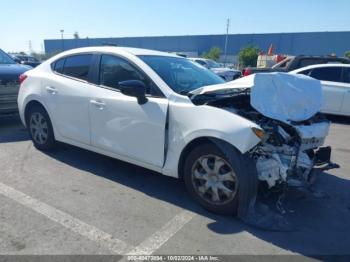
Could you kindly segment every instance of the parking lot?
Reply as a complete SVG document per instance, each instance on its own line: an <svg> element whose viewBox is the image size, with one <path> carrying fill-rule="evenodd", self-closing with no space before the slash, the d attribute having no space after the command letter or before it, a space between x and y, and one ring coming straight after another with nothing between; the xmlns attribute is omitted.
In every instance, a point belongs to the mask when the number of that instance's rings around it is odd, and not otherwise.
<svg viewBox="0 0 350 262"><path fill-rule="evenodd" d="M337 117L332 117L333 124L327 142L333 149L333 161L341 165L341 168L321 175L315 187L317 194L301 194L288 199L289 218L296 226L296 230L291 232L272 232L259 230L246 225L235 218L216 215L206 212L190 199L182 182L135 166L68 145L60 145L59 150L48 154L36 150L17 117L0 118L0 254L144 254L192 254L228 255L245 254L253 255L292 254L301 254L305 256L344 254L349 254L350 246L350 119Z"/></svg>

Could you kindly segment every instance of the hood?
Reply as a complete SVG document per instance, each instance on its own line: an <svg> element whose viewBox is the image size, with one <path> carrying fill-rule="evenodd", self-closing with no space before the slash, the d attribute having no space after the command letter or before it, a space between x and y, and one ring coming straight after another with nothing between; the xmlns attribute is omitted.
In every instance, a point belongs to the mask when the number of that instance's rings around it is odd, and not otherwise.
<svg viewBox="0 0 350 262"><path fill-rule="evenodd" d="M195 90L190 93L197 95L220 90L226 90L238 88L241 89L250 88L250 103L252 107L265 116L277 120L287 123L294 121L303 121L310 118L320 111L324 101L323 93L320 81L314 79L310 77L302 75L294 75L286 73L263 73L252 75L222 84L204 87Z"/></svg>
<svg viewBox="0 0 350 262"><path fill-rule="evenodd" d="M238 88L239 89L245 88L249 88L253 87L254 83L250 78L250 76L246 77L245 77L237 79L233 81L227 82L221 84L206 86L196 89L190 92L191 94L196 95L201 94L218 91L219 90L225 90Z"/></svg>

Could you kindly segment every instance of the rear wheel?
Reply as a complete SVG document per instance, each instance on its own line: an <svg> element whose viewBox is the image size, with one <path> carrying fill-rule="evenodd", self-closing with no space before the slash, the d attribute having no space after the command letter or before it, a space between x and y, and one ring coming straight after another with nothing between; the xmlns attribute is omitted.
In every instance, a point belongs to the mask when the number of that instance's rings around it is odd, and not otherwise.
<svg viewBox="0 0 350 262"><path fill-rule="evenodd" d="M56 143L54 136L52 125L49 117L46 111L43 107L37 105L30 108L26 119L29 133L34 145L37 149L45 151L53 149L55 147Z"/></svg>
<svg viewBox="0 0 350 262"><path fill-rule="evenodd" d="M231 146L220 141L219 144L210 143L200 145L190 152L185 162L184 171L184 178L187 189L195 200L206 209L212 212L223 214L237 214L238 209L244 210L248 209L249 201L256 196L257 186L257 181L256 174L251 171L256 169L249 167L251 161Z"/></svg>

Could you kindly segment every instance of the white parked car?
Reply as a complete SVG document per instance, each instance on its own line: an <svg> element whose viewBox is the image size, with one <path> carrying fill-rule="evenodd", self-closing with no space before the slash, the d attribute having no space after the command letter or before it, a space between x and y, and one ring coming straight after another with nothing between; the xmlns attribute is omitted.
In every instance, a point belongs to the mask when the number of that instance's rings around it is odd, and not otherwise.
<svg viewBox="0 0 350 262"><path fill-rule="evenodd" d="M311 78L280 73L255 75L227 83L209 70L185 58L167 53L148 50L117 47L89 47L63 52L22 75L18 102L21 119L28 130L36 148L43 150L53 149L57 140L138 165L172 177L183 178L190 193L200 204L209 210L220 213L237 213L243 217L255 201L258 181L265 184L270 188L281 186L293 180L308 183L318 167L330 168L330 147L321 148L329 129L329 122L317 113L321 104L322 91L319 82ZM299 90L306 91L300 96Z"/></svg>
<svg viewBox="0 0 350 262"><path fill-rule="evenodd" d="M350 65L346 64L319 64L305 67L295 70L290 73L295 74L303 74L312 77L321 81L325 99L325 103L321 110L322 112L331 114L342 115L350 116Z"/></svg>
<svg viewBox="0 0 350 262"><path fill-rule="evenodd" d="M187 58L209 69L216 74L221 77L226 81L232 81L241 77L242 75L241 71L239 70L229 68L225 67L211 59L199 58Z"/></svg>

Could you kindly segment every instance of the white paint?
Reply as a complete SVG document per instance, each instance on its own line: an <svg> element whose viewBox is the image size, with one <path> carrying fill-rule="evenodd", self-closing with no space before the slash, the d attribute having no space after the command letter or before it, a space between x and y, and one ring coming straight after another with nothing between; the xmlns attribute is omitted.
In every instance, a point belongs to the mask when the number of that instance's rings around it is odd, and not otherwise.
<svg viewBox="0 0 350 262"><path fill-rule="evenodd" d="M321 112L332 114L350 116L350 83L347 81L346 76L350 70L350 64L331 63L326 64L321 64L311 65L306 67L300 68L290 72L292 74L305 74L309 76L314 77L320 80L322 85L323 93L325 98L325 102L321 110ZM320 70L330 70L333 68L338 68L339 70L343 70L344 78L339 75L338 81L325 81L327 75L324 71L320 73L319 69Z"/></svg>
<svg viewBox="0 0 350 262"><path fill-rule="evenodd" d="M44 203L27 195L12 188L4 184L0 183L0 194L1 194L19 203L24 206L33 210L43 215L49 219L62 225L70 230L83 236L97 243L102 247L107 249L117 254L124 254L133 247L129 245L123 241L115 238L111 235L68 214Z"/></svg>
<svg viewBox="0 0 350 262"><path fill-rule="evenodd" d="M169 176L178 177L179 160L183 149L194 139L202 137L210 137L219 139L231 144L241 152L245 153L259 143L260 139L251 131L252 127L259 128L256 124L233 113L223 109L210 106L197 106L192 103L189 97L179 94L172 90L156 72L137 55L151 55L176 57L175 55L150 50L134 49L118 47L90 47L64 52L46 61L34 69L26 72L27 78L22 84L18 96L19 111L23 124L25 124L24 116L26 107L29 102L34 100L40 103L47 111L53 127L55 140L73 145L150 169ZM148 102L140 105L135 97L128 96L112 88L102 88L94 84L53 72L52 63L65 56L93 52L97 52L116 56L123 59L124 66L128 63L134 64L146 75L151 79L165 96L160 98L148 96ZM191 70L183 70L189 74L180 78L192 79L194 74L208 75L212 73L203 68L194 66ZM175 72L170 71L172 78L177 79ZM167 159L164 159L164 151L167 147ZM177 57L186 63L191 63L184 58ZM165 131L167 120L170 132ZM224 80L217 79L214 83L220 83ZM115 60L117 66L120 60ZM203 86L205 81L199 81ZM91 70L97 70L94 66Z"/></svg>
<svg viewBox="0 0 350 262"><path fill-rule="evenodd" d="M164 244L180 230L194 217L194 213L186 210L180 213L163 226L160 230L156 232L151 236L131 251L127 255L151 255L157 250Z"/></svg>

